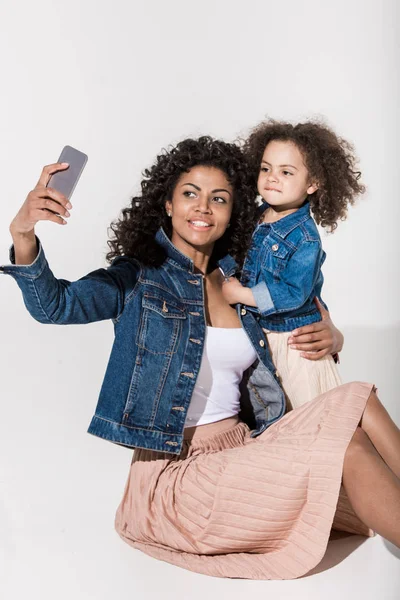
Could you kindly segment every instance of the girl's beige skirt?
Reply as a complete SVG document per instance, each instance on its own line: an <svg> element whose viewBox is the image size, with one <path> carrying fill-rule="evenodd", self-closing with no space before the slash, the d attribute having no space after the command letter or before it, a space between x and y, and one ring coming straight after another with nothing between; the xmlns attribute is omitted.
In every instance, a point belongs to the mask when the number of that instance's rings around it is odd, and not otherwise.
<svg viewBox="0 0 400 600"><path fill-rule="evenodd" d="M302 357L299 351L288 346L288 342L291 332L273 332L263 329L267 338L273 361L286 396L288 409L296 408L324 393L342 384L334 359L329 355L316 361L312 361Z"/></svg>
<svg viewBox="0 0 400 600"><path fill-rule="evenodd" d="M368 535L368 529L357 519L341 489L343 461L348 444L360 421L373 385L357 382L340 386L290 412L256 438L251 438L248 427L235 417L187 431L188 438L179 457L142 449L135 450L124 495L116 515L116 528L121 537L134 547L154 557L199 573L221 577L257 579L290 579L300 577L315 567L324 555L332 527Z"/></svg>

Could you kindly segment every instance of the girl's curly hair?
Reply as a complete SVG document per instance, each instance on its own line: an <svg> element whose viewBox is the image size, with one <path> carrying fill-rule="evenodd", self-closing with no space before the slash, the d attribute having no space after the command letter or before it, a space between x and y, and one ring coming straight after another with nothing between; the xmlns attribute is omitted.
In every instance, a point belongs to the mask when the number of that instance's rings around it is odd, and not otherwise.
<svg viewBox="0 0 400 600"><path fill-rule="evenodd" d="M165 253L155 239L156 233L161 226L168 236L172 235L171 219L166 215L165 202L170 199L180 176L195 166L208 166L217 168L224 172L233 187L233 208L229 227L224 234L215 244L212 259L212 264L228 252L242 265L256 219L256 194L248 166L241 150L237 145L213 139L207 135L196 139L186 139L175 146L163 150L152 166L144 171L141 183L141 195L132 198L130 206L123 209L121 217L109 226L114 236L107 242L110 249L106 257L110 263L115 257L123 255L135 258L144 265L157 267L163 263L166 257Z"/></svg>
<svg viewBox="0 0 400 600"><path fill-rule="evenodd" d="M357 161L352 144L339 137L326 125L316 121L310 121L294 125L270 119L260 124L252 130L250 135L244 144L244 154L250 165L253 177L253 184L257 185L257 180L264 151L269 142L274 140L289 141L297 145L303 156L305 164L312 180L317 182L319 189L308 197L313 215L317 223L333 232L337 227L337 221L346 219L348 205L353 205L357 195L364 193L366 187L360 183L361 172L355 169Z"/></svg>

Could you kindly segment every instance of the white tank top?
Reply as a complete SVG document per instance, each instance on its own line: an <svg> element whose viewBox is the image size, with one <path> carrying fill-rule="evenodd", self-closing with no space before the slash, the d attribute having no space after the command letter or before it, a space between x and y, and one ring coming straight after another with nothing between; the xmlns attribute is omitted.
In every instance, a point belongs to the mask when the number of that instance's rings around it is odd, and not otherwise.
<svg viewBox="0 0 400 600"><path fill-rule="evenodd" d="M240 396L239 387L244 371L255 361L257 356L243 328L220 328L207 326L205 346L198 376L185 422L185 427L201 425L218 421L238 414L240 410Z"/></svg>

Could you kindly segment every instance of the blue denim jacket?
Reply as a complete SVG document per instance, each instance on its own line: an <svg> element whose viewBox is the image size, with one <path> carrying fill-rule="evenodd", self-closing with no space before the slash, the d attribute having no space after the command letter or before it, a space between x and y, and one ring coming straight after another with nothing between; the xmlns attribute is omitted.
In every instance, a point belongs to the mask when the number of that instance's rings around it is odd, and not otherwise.
<svg viewBox="0 0 400 600"><path fill-rule="evenodd" d="M310 212L309 202L306 202L303 206L293 213L272 224L262 223L258 224L253 234L252 243L243 268L241 280L242 284L251 288L257 305L256 309L260 317L260 323L263 328L275 331L290 331L294 328L321 320L321 316L313 300L316 296L321 299L321 290L323 283L321 268L326 256L322 248L319 233ZM260 209L263 213L268 205L264 203Z"/></svg>
<svg viewBox="0 0 400 600"><path fill-rule="evenodd" d="M161 229L156 238L168 256L160 268L145 267L133 258L117 257L108 269L99 269L74 282L55 278L50 269L39 241L39 252L34 262L28 266L11 264L0 267L1 272L12 275L21 289L26 307L32 316L41 323L54 324L81 324L108 319L113 319L115 331L114 342L95 413L89 427L89 433L119 444L177 454L181 451L185 419L202 359L206 328L203 276L195 272L192 260L178 251ZM258 356L257 361L243 378L241 393L242 416L254 430L252 436L258 435L285 413L285 400L262 331L253 314L242 307L238 307L239 318ZM229 255L218 264L227 276L234 274L235 262ZM14 262L12 249L10 262Z"/></svg>

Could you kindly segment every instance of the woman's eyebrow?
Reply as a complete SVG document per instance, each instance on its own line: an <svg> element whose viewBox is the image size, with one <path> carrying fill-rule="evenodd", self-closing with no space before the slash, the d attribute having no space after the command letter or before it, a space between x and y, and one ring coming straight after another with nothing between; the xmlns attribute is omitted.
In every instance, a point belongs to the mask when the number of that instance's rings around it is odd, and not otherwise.
<svg viewBox="0 0 400 600"><path fill-rule="evenodd" d="M229 194L229 195L233 195L227 189L221 188L216 189L212 190L212 193L225 192ZM196 190L201 191L201 188L194 184L189 182L184 182L181 187L188 185L193 186Z"/></svg>
<svg viewBox="0 0 400 600"><path fill-rule="evenodd" d="M184 182L186 183L183 183L181 187L186 186L184 185L189 185L194 187L196 190L201 191L201 188L194 184L189 182Z"/></svg>
<svg viewBox="0 0 400 600"><path fill-rule="evenodd" d="M216 189L212 190L212 193L225 192L230 195L232 195L230 191L224 188L218 188L220 189Z"/></svg>

